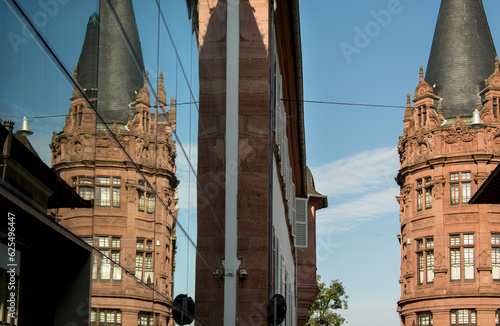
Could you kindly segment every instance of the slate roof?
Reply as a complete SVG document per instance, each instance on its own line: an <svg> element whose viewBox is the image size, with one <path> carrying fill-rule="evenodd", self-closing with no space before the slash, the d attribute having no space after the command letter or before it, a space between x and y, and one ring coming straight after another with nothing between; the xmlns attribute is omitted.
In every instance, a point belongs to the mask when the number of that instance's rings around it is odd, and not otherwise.
<svg viewBox="0 0 500 326"><path fill-rule="evenodd" d="M100 15L94 13L89 20L82 50L77 67L77 80L84 89L98 89L97 102L97 110L105 122L110 123L114 121L126 124L129 114L134 114L131 105L136 99L136 93L143 87L144 81L143 75L144 65L140 41L133 8L131 0L110 0L108 6L108 1L101 1L100 10Z"/></svg>
<svg viewBox="0 0 500 326"><path fill-rule="evenodd" d="M484 81L494 72L494 61L496 52L482 2L481 0L442 0L427 68L425 79L434 89L436 95L442 98L437 105L443 107L444 118L454 118L458 115L471 117L476 104L480 102L479 92L484 88Z"/></svg>

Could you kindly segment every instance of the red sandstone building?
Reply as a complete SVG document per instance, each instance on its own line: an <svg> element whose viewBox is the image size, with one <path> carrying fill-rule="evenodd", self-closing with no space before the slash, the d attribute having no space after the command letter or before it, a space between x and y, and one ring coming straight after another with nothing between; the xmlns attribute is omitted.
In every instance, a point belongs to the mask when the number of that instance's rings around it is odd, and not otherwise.
<svg viewBox="0 0 500 326"><path fill-rule="evenodd" d="M205 254L197 256L196 299L196 317L206 325L267 325L270 308L269 299L277 294L283 295L287 308L284 324L289 325L304 325L308 319L308 310L316 296L315 222L316 210L327 206L326 198L315 191L312 176L306 166L302 84L302 71L298 1L205 1L198 4L200 58L208 68L200 72L200 114L198 146L198 249Z"/></svg>
<svg viewBox="0 0 500 326"><path fill-rule="evenodd" d="M93 16L89 20L82 52L74 74L75 87L71 99L71 105L63 130L53 135L51 144L53 169L85 199L93 201L93 208L74 208L58 209L56 216L62 225L96 248L92 270L90 325L100 325L173 325L171 305L173 289L176 205L175 193L178 183L175 174L175 162L176 148L171 134L175 127L175 99L168 110L163 78L160 74L157 90L156 103L152 102L148 88L148 78L143 76L140 68L144 69L142 53L131 1L112 1L113 9L101 2L99 17ZM128 36L128 44L123 40L122 32ZM122 23L117 24L113 15Z"/></svg>
<svg viewBox="0 0 500 326"><path fill-rule="evenodd" d="M402 325L499 325L500 299L500 206L471 204L469 201L500 161L500 111L500 74L498 61L481 0L443 0L441 6L426 74L421 70L412 105L408 94L408 104L404 118L404 133L398 145L401 166L397 179L402 191L399 197L401 230L401 296L398 307Z"/></svg>

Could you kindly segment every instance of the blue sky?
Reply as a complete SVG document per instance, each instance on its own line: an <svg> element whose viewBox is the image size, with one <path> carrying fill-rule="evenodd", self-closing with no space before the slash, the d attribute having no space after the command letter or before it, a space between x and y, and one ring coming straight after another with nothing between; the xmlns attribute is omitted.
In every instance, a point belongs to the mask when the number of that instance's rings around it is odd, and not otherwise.
<svg viewBox="0 0 500 326"><path fill-rule="evenodd" d="M400 192L394 180L398 170L397 143L403 128L403 109L305 103L307 161L315 176L317 191L329 196L329 207L318 212L318 272L326 283L336 278L343 282L349 296L349 310L343 314L351 325L400 325L395 305L400 296L399 275L399 212L395 196ZM406 93L413 93L418 81L419 66L426 67L440 2L436 0L300 0L300 7L304 77L304 99L312 101L341 102L406 106ZM96 10L96 2L68 1L45 22L41 20L38 26L62 61L64 71L45 57L44 50L23 29L4 2L0 7L2 36L11 32L25 40L14 47L7 39L2 38L1 62L8 63L0 66L0 117L16 121L16 129L21 123L21 116L31 117L30 126L35 133L30 139L41 156L50 164L50 141L53 131L60 131L69 108L72 86L69 78L78 59L88 18ZM168 6L179 6L164 11L169 28L174 44L162 29L159 34L151 22L154 16L154 2L141 2L141 9L136 8L136 18L140 30L144 56L151 83L155 85L159 70L164 72L167 97L178 97L178 103L190 102L190 94L198 94L196 46L185 15L184 1L168 1ZM192 258L195 252L189 238L196 239L196 180L187 166L188 160L196 166L197 148L196 108L192 105L178 106L177 174L181 182L179 191L181 224L188 237L178 230L176 293L194 293L194 262ZM496 0L483 0L495 43L500 45L500 21L492 18L500 12L500 2ZM38 2L22 1L32 15L39 13ZM34 118L53 114L62 115L50 118ZM181 55L178 61L175 57L176 50ZM160 48L154 47L159 38ZM360 31L368 35L362 38Z"/></svg>
<svg viewBox="0 0 500 326"><path fill-rule="evenodd" d="M318 236L318 272L325 283L338 278L343 284L349 296L349 309L343 313L350 325L401 325L396 310L400 294L399 276L400 268L400 247L396 236L399 232L399 207L395 198L400 192L394 180L400 165L396 149L399 137L403 132L403 109L305 103L305 117L307 162L315 177L316 187L319 192L328 195L329 207L318 212L317 226ZM440 4L439 0L401 0L309 1L301 0L300 5L305 100L405 106L407 92L413 97L418 81L419 66L426 67ZM493 0L483 0L495 44L500 44L500 21L493 19L500 11L500 2ZM360 36L361 30L367 37Z"/></svg>

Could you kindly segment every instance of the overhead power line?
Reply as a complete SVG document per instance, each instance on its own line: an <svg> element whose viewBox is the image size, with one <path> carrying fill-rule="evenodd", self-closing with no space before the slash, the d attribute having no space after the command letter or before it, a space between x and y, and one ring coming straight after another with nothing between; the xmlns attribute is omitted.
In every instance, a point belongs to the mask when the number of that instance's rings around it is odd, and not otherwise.
<svg viewBox="0 0 500 326"><path fill-rule="evenodd" d="M405 109L408 107L404 106L391 105L377 104L355 103L349 102L338 102L328 101L308 100L303 100L300 102L307 103L317 104L338 105L355 106L368 107L389 108L401 108ZM282 99L282 101L299 102L299 100L287 99Z"/></svg>

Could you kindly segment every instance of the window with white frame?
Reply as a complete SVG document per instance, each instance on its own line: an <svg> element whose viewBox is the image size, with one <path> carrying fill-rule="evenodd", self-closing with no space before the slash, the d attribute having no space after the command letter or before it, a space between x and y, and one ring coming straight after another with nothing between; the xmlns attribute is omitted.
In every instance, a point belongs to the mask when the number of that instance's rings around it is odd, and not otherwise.
<svg viewBox="0 0 500 326"><path fill-rule="evenodd" d="M156 204L155 195L152 188L148 183L143 180L139 180L138 193L138 210L142 212L146 211L147 213L152 214L155 212L155 206Z"/></svg>
<svg viewBox="0 0 500 326"><path fill-rule="evenodd" d="M138 317L138 326L153 326L154 320L153 313L145 312L139 312Z"/></svg>
<svg viewBox="0 0 500 326"><path fill-rule="evenodd" d="M454 173L450 174L450 201L451 205L467 204L471 197L472 190L471 189L471 172L460 172L458 173Z"/></svg>
<svg viewBox="0 0 500 326"><path fill-rule="evenodd" d="M451 310L450 315L451 326L477 326L477 318L476 311L473 309L459 309L455 310Z"/></svg>
<svg viewBox="0 0 500 326"><path fill-rule="evenodd" d="M462 274L464 280L475 280L475 273L474 268L475 264L474 251L475 251L474 244L474 234L470 233L458 234L450 235L450 259L451 281L457 281L462 280Z"/></svg>
<svg viewBox="0 0 500 326"><path fill-rule="evenodd" d="M427 237L425 238L416 240L417 248L416 252L417 256L417 265L418 275L417 280L418 284L433 283L434 279L434 237Z"/></svg>
<svg viewBox="0 0 500 326"><path fill-rule="evenodd" d="M96 247L101 254L99 259L94 260L95 264L95 268L93 270L93 278L102 281L110 281L108 280L118 281L122 281L122 268L119 266L121 253L121 238L109 236L98 236L96 239Z"/></svg>
<svg viewBox="0 0 500 326"><path fill-rule="evenodd" d="M493 280L500 280L500 234L498 233L492 233L491 236L491 241L492 251L491 255L492 263L492 274Z"/></svg>
<svg viewBox="0 0 500 326"><path fill-rule="evenodd" d="M95 199L95 207L107 207L120 208L121 204L121 179L118 177L96 177L96 178L84 176L72 177L72 184L73 188L83 199L90 200Z"/></svg>
<svg viewBox="0 0 500 326"><path fill-rule="evenodd" d="M417 325L420 326L432 326L433 324L433 316L431 312L427 311L425 312L418 312L417 315Z"/></svg>
<svg viewBox="0 0 500 326"><path fill-rule="evenodd" d="M417 185L416 189L417 197L417 210L420 211L424 209L428 209L432 208L432 186L431 177L424 177L426 178L417 179Z"/></svg>
<svg viewBox="0 0 500 326"><path fill-rule="evenodd" d="M495 315L495 326L500 326L499 310L496 310Z"/></svg>
<svg viewBox="0 0 500 326"><path fill-rule="evenodd" d="M135 275L138 282L143 281L148 284L152 284L154 280L153 252L153 241L150 239L146 239L138 238L136 241L136 271Z"/></svg>
<svg viewBox="0 0 500 326"><path fill-rule="evenodd" d="M100 309L92 308L90 316L90 326L118 326L122 325L122 315L120 310L112 309Z"/></svg>

